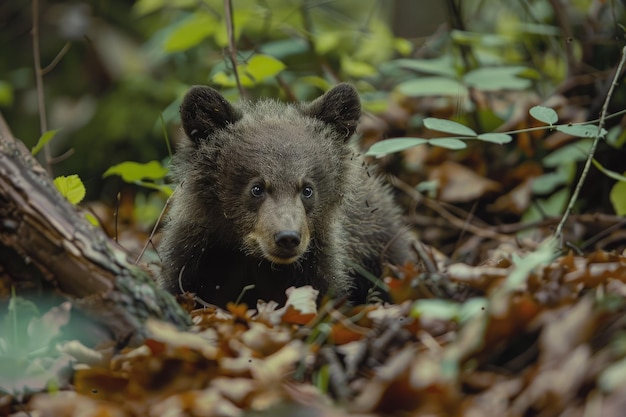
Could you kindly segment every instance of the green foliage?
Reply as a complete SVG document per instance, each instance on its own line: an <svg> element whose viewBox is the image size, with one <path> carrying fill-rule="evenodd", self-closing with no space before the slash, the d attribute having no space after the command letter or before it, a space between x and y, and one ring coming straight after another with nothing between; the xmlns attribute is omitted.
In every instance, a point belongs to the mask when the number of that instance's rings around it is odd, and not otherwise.
<svg viewBox="0 0 626 417"><path fill-rule="evenodd" d="M529 68L521 66L504 66L500 67L490 67L478 68L467 73L463 78L464 85L486 91L513 90L524 90L530 87L532 83L530 79L521 77L522 73L527 72L532 72Z"/></svg>
<svg viewBox="0 0 626 417"><path fill-rule="evenodd" d="M426 78L421 78L408 80L400 83L396 87L402 94L413 97L438 96L450 96L464 98L468 95L468 91L467 87L455 79L443 77L428 77Z"/></svg>
<svg viewBox="0 0 626 417"><path fill-rule="evenodd" d="M267 55L257 54L251 57L248 61L237 65L237 72L240 77L240 81L243 87L252 87L270 78L277 76L280 72L286 68L286 65L277 59ZM237 84L233 73L228 74L224 71L220 71L213 76L212 81L215 83L224 87L235 87Z"/></svg>
<svg viewBox="0 0 626 417"><path fill-rule="evenodd" d="M0 321L0 392L16 396L19 400L26 393L45 390L50 384L58 385L63 369L69 369L70 361L56 350L60 328L66 325L69 319L69 303L52 309L43 315L39 313L37 306L31 302L14 295L10 299L6 313Z"/></svg>
<svg viewBox="0 0 626 417"><path fill-rule="evenodd" d="M556 112L552 109L547 107L541 106L534 106L529 110L529 114L535 119L551 126L558 121L558 116Z"/></svg>
<svg viewBox="0 0 626 417"><path fill-rule="evenodd" d="M6 81L0 80L0 107L9 106L13 104L14 98L14 94L13 87L10 83Z"/></svg>
<svg viewBox="0 0 626 417"><path fill-rule="evenodd" d="M44 146L54 138L57 133L58 133L59 129L55 129L57 130L51 130L46 132L41 136L36 145L32 148L31 153L36 156L38 152L42 150Z"/></svg>
<svg viewBox="0 0 626 417"><path fill-rule="evenodd" d="M147 163L140 163L128 161L112 166L107 169L103 175L104 178L114 175L120 176L125 182L142 186L162 192L168 196L172 194L172 190L169 186L157 183L155 181L163 180L169 171L159 161L151 161Z"/></svg>
<svg viewBox="0 0 626 417"><path fill-rule="evenodd" d="M621 216L626 216L626 179L618 182L613 186L610 192L610 200L616 213ZM626 172L624 174L626 177Z"/></svg>
<svg viewBox="0 0 626 417"><path fill-rule="evenodd" d="M448 137L427 139L421 138L394 138L381 141L371 146L366 155L370 156L381 157L393 153L403 151L410 148L424 144L428 144L439 147L454 150L465 149L467 146L464 141L474 139L486 142L498 144L504 144L513 140L511 135L504 133L492 133L478 134L472 129L464 125L457 122L444 119L432 118L427 118L423 120L424 126L432 130L457 135L460 137Z"/></svg>
<svg viewBox="0 0 626 417"><path fill-rule="evenodd" d="M465 137L472 137L477 136L477 133L472 129L466 126L456 122L448 120L443 119L431 118L426 118L424 121L424 126L429 129L441 132L448 133Z"/></svg>
<svg viewBox="0 0 626 417"><path fill-rule="evenodd" d="M176 25L164 41L163 46L164 50L170 53L183 51L196 46L204 40L215 33L219 23L217 19L210 14L200 10L189 16Z"/></svg>
<svg viewBox="0 0 626 417"><path fill-rule="evenodd" d="M74 205L76 205L82 201L85 196L86 192L85 186L79 176L74 174L74 175L56 177L54 180L54 184L58 191L69 201Z"/></svg>

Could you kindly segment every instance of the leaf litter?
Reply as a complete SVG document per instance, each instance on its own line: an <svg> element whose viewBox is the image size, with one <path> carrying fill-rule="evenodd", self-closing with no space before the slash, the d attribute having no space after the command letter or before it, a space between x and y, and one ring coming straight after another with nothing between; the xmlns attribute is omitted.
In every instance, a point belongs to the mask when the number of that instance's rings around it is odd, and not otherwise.
<svg viewBox="0 0 626 417"><path fill-rule="evenodd" d="M449 297L424 298L423 282L432 280L434 274L406 264L387 278L396 304L349 306L329 301L315 309L317 293L311 286L291 290L286 307L260 301L253 310L241 305L229 305L228 311L209 307L190 311L195 327L183 332L164 322L147 321L147 338L142 345L107 354L74 341L64 344L63 358L71 360L74 375L71 383L57 391L32 395L26 406L42 416L221 416L264 415L375 415L468 416L581 415L596 409L598 415L616 415L623 401L626 363L626 301L626 256L600 251L584 256L569 254L556 256L550 244L523 256L503 244L493 252L497 261L478 266L438 263L437 287Z"/></svg>

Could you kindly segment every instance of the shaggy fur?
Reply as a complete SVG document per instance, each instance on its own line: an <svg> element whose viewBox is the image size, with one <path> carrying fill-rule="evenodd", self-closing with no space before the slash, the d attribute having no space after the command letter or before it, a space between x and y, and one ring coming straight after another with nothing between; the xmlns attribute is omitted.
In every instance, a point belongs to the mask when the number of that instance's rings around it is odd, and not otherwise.
<svg viewBox="0 0 626 417"><path fill-rule="evenodd" d="M410 257L411 234L402 223L390 191L380 178L370 174L356 147L348 141L355 131L360 115L360 103L356 90L348 84L340 84L312 103L295 105L266 100L232 106L216 90L198 85L188 92L181 106L182 123L187 138L174 156L173 176L180 184L173 197L160 251L164 263L160 284L170 292L191 291L208 302L222 306L237 299L245 285L254 284L254 289L245 293L243 301L254 307L257 299L285 301L285 288L310 284L324 294L330 291L332 296L349 296L354 302L363 302L371 283L354 271L354 265L359 265L375 276L381 275L383 263L402 264Z"/></svg>

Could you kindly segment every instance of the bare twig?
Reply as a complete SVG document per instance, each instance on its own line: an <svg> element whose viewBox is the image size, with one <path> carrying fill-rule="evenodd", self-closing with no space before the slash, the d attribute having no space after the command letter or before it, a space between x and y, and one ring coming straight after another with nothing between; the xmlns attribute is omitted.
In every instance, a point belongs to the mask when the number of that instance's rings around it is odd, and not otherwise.
<svg viewBox="0 0 626 417"><path fill-rule="evenodd" d="M562 240L562 230L571 212L589 172L596 149L599 142L602 138L601 132L604 126L608 110L608 106L616 86L620 77L619 76L622 72L622 68L626 60L626 46L622 50L621 59L615 71L614 77L605 100L601 113L598 125L598 130L593 142L590 150L580 178L572 195L563 216L556 229L554 235L558 239Z"/></svg>
<svg viewBox="0 0 626 417"><path fill-rule="evenodd" d="M577 74L577 62L574 55L574 44L572 40L572 29L570 20L567 11L567 6L559 0L548 0L551 6L560 28L565 39L565 52L567 64L567 79Z"/></svg>
<svg viewBox="0 0 626 417"><path fill-rule="evenodd" d="M38 106L40 126L40 134L43 135L48 129L46 117L46 113L44 93L43 76L43 71L41 67L39 36L39 4L38 0L33 0L32 8L33 24L31 34L33 38L33 54L35 71ZM44 147L45 166L49 174L52 175L51 153L49 144L47 142Z"/></svg>
<svg viewBox="0 0 626 417"><path fill-rule="evenodd" d="M46 67L41 70L42 75L45 75L52 71L65 55L69 50L71 46L71 42L67 42L61 50L50 63Z"/></svg>
<svg viewBox="0 0 626 417"><path fill-rule="evenodd" d="M143 247L140 253L135 261L135 264L138 264L146 251L148 246L151 242L160 224L165 213L166 213L172 197L176 193L176 189L166 201L162 210L155 224L147 241Z"/></svg>
<svg viewBox="0 0 626 417"><path fill-rule="evenodd" d="M242 98L247 98L247 93L244 89L241 83L237 67L237 52L235 40L234 19L232 9L232 0L224 0L225 19L229 45L228 50L228 54L233 70L234 75L239 92Z"/></svg>
<svg viewBox="0 0 626 417"><path fill-rule="evenodd" d="M484 226L481 227L455 216L444 208L437 202L422 195L412 187L396 177L391 177L390 181L392 185L408 195L408 196L424 205L432 210L436 211L438 215L445 219L460 230L469 232L473 234L484 238L497 240L503 242L509 242L514 240L514 238L509 236L503 235L491 229Z"/></svg>

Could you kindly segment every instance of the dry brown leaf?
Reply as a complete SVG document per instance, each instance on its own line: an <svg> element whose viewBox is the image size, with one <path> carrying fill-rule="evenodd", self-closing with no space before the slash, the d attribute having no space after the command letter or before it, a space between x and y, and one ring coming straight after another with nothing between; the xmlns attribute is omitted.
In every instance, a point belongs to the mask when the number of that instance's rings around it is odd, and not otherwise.
<svg viewBox="0 0 626 417"><path fill-rule="evenodd" d="M434 168L429 175L429 180L439 182L439 199L446 202L466 202L478 199L491 192L500 191L501 185L497 182L493 181L475 173L474 171L460 164L450 161L446 161Z"/></svg>

